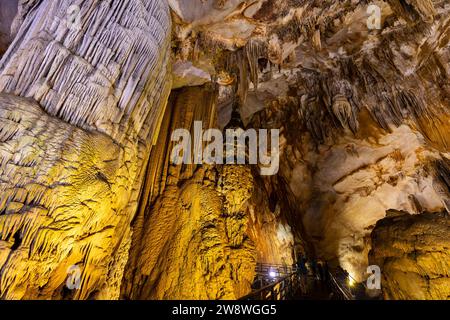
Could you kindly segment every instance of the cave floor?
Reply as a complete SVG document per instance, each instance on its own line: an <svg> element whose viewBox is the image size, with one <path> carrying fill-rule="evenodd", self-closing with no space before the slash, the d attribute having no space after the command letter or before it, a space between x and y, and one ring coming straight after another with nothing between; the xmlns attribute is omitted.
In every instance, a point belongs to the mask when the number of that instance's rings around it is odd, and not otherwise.
<svg viewBox="0 0 450 320"><path fill-rule="evenodd" d="M305 291L300 288L294 296L292 300L331 300L333 295L332 291L325 282L316 279L312 277L308 277Z"/></svg>

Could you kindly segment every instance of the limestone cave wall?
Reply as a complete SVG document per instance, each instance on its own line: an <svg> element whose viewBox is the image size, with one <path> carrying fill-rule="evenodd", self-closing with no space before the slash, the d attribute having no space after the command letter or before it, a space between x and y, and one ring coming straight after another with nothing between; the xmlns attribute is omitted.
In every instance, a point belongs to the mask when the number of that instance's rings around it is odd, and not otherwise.
<svg viewBox="0 0 450 320"><path fill-rule="evenodd" d="M237 102L242 121L249 128L281 128L280 170L276 178L270 179L262 189L273 190L282 197L283 208L277 222L285 221L293 231L293 248L304 238L305 242L298 250L344 268L358 281L365 280L371 241L371 233L377 221L384 218L389 209L402 210L414 215L423 212L444 212L449 211L448 172L442 164L448 162L449 133L449 5L443 1L343 1L226 1L220 6L209 0L198 12L188 1L170 1L175 25L175 57L177 64L173 71L177 77L180 73L180 66L184 66L185 74L199 81L199 70L207 74L212 67L219 86L219 121L224 127L230 118L232 108ZM380 28L369 28L369 4L380 9Z"/></svg>
<svg viewBox="0 0 450 320"><path fill-rule="evenodd" d="M293 265L301 255L326 261L333 267L344 267L356 281L364 281L369 263L381 266L385 299L449 299L448 214L450 207L450 14L450 4L444 0L327 1L323 0L165 0L81 1L25 0L0 2L0 299L235 299L249 293L257 263ZM279 170L273 176L261 176L259 165L175 164L171 161L173 131L184 128L194 135L195 121L201 121L204 129L238 126L244 129L280 129ZM73 267L80 272L80 288L70 291L66 282ZM379 26L372 27L370 5L380 12Z"/></svg>
<svg viewBox="0 0 450 320"><path fill-rule="evenodd" d="M154 141L157 137L170 88L170 78L167 72L169 53L171 20L167 3L163 1L117 1L112 3L92 1L79 3L80 19L68 20L67 13L72 3L65 1L21 1L15 21L16 38L0 61L0 295L3 299L97 298L118 298L123 269L127 260L131 237L130 224L136 210L145 166ZM73 267L78 268L80 275L80 289L71 291L65 289L68 270Z"/></svg>
<svg viewBox="0 0 450 320"><path fill-rule="evenodd" d="M424 213L416 215L411 215L405 212L391 211L386 218L378 222L372 234L373 249L370 254L370 262L381 266L383 273L383 293L387 299L440 300L448 300L450 295L449 282L449 237L450 227L448 215L441 213Z"/></svg>

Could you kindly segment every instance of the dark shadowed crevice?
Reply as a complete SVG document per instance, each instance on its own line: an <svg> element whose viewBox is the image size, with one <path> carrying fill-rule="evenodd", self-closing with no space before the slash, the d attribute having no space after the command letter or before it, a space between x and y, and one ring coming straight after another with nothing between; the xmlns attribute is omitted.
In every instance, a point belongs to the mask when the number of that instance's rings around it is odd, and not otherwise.
<svg viewBox="0 0 450 320"><path fill-rule="evenodd" d="M0 0L0 59L8 48L14 38L11 35L11 26L16 15L18 10L18 0Z"/></svg>
<svg viewBox="0 0 450 320"><path fill-rule="evenodd" d="M11 248L12 251L17 250L20 246L22 242L23 237L22 236L22 230L18 230L14 235L13 238L14 242L12 247Z"/></svg>

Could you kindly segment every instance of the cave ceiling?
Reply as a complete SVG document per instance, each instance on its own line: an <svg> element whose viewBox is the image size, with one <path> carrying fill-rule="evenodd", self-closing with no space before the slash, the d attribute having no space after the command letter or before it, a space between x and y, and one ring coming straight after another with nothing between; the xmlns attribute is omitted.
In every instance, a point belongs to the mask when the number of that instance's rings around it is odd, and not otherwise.
<svg viewBox="0 0 450 320"><path fill-rule="evenodd" d="M366 281L368 265L377 264L382 270L385 299L447 299L450 295L450 258L448 254L450 195L450 7L448 0L186 0L68 1L32 0L16 1L0 0L0 299L237 299L250 292L257 264L292 265L302 256L327 262L333 268L344 268L356 282ZM259 164L172 163L173 133L179 130L198 138L195 126L200 121L205 129L279 130L276 174L263 175ZM74 291L67 288L69 269L78 271L79 285Z"/></svg>

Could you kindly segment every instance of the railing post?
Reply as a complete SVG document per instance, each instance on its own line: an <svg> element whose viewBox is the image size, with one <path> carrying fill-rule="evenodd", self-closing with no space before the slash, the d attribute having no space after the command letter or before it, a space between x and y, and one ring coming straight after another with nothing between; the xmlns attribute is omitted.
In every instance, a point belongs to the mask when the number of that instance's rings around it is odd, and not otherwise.
<svg viewBox="0 0 450 320"><path fill-rule="evenodd" d="M299 278L296 268L284 265L277 265L257 264L255 270L259 273L257 278L255 280L254 285L260 284L258 289L254 292L242 298L250 300L254 299L265 300L280 300L293 298L299 289L301 289L302 284ZM277 271L279 278L277 282L270 284L270 280L267 284L264 280L270 278L269 271Z"/></svg>

